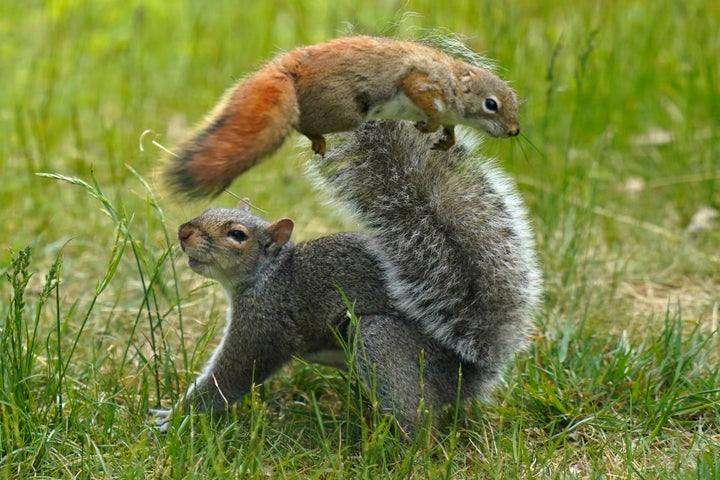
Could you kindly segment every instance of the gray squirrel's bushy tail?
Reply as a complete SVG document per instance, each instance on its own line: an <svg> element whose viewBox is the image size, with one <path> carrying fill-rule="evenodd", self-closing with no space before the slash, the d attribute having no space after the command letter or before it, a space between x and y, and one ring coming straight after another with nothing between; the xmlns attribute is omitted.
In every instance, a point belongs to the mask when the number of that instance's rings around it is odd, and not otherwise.
<svg viewBox="0 0 720 480"><path fill-rule="evenodd" d="M536 263L534 245L525 210L511 179L491 162L469 157L473 146L466 138L448 151L431 150L435 136L420 133L410 122L374 121L345 136L338 146L310 164L311 172L335 198L348 207L374 234L385 262L388 287L396 307L412 320L419 322L421 329L441 344L457 353L462 360L497 374L511 353L524 346L540 296L540 274Z"/></svg>

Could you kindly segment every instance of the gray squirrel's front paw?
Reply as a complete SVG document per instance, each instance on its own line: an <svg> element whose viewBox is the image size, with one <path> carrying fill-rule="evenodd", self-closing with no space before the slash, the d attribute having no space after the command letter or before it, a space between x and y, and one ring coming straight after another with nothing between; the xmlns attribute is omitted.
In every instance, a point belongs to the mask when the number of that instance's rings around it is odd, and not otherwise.
<svg viewBox="0 0 720 480"><path fill-rule="evenodd" d="M151 409L150 412L155 418L155 426L160 433L165 434L167 433L170 427L170 421L172 413L172 410L156 409Z"/></svg>

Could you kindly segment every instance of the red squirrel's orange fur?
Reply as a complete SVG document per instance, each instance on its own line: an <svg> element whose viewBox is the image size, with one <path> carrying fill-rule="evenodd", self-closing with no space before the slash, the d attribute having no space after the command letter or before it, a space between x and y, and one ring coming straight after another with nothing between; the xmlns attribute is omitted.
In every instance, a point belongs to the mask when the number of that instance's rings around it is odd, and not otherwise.
<svg viewBox="0 0 720 480"><path fill-rule="evenodd" d="M293 128L310 139L314 153L324 154L326 148L324 134L352 130L373 118L413 120L421 132L433 132L443 127L442 135L433 148L448 149L454 144L454 125L463 124L478 128L495 137L513 136L519 134L518 103L512 90L489 70L464 62L436 49L413 42L362 36L335 39L326 43L299 48L277 57L262 68L230 89L200 127L180 145L167 173L173 188L189 195L219 194L234 178L279 148Z"/></svg>

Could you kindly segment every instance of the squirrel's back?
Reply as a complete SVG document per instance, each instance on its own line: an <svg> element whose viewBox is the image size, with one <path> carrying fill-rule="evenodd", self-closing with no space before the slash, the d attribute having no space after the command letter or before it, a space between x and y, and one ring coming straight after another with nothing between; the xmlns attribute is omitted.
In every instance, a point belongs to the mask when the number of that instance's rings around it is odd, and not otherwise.
<svg viewBox="0 0 720 480"><path fill-rule="evenodd" d="M470 158L465 141L448 151L430 150L434 136L421 134L408 122L368 122L311 167L318 178L374 232L386 258L388 288L397 308L419 323L424 331L465 360L490 372L499 373L508 355L526 343L527 332L540 297L540 276L534 253L534 244L523 205L510 179L490 162Z"/></svg>

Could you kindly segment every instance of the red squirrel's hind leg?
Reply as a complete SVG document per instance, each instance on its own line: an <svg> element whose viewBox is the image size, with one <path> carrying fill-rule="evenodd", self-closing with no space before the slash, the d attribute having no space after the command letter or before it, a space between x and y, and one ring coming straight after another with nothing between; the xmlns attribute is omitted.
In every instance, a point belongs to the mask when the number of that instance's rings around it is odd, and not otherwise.
<svg viewBox="0 0 720 480"><path fill-rule="evenodd" d="M445 151L451 148L455 143L455 139L454 126L443 126L443 133L441 137L430 149Z"/></svg>
<svg viewBox="0 0 720 480"><path fill-rule="evenodd" d="M303 133L307 138L311 140L311 147L314 153L319 154L323 157L327 150L326 141L322 135Z"/></svg>

